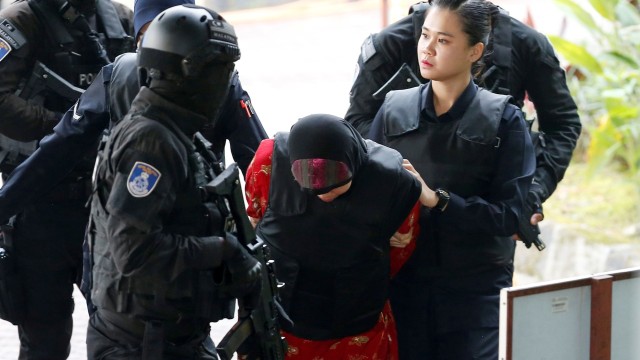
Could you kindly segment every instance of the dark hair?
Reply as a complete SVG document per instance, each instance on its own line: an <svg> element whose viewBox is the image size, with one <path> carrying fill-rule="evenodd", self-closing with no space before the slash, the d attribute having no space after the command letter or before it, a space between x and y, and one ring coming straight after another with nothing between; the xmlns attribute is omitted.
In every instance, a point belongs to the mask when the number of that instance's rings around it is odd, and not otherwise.
<svg viewBox="0 0 640 360"><path fill-rule="evenodd" d="M473 66L473 74L475 78L481 73L484 67L484 63L483 58L491 53L493 44L492 37L492 30L499 11L498 7L490 2L483 0L429 0L430 5L448 10L458 15L461 23L463 32L467 34L469 46L472 46L480 42L485 45L484 56L479 59Z"/></svg>

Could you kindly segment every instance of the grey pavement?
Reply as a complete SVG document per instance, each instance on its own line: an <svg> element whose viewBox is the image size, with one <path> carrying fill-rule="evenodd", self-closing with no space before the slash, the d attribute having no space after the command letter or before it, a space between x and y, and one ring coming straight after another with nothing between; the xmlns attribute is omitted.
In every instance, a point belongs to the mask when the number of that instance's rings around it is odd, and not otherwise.
<svg viewBox="0 0 640 360"><path fill-rule="evenodd" d="M87 358L86 353L86 343L85 339L88 320L87 308L83 297L79 290L75 288L74 296L75 302L75 308L73 316L74 325L71 343L71 351L68 360L83 360ZM0 320L0 360L18 359L19 343L17 331L17 327L5 321ZM236 320L223 320L212 325L211 337L217 343L234 324Z"/></svg>
<svg viewBox="0 0 640 360"><path fill-rule="evenodd" d="M328 113L343 117L348 106L348 96L361 44L368 34L379 31L381 24L380 0L349 1L345 0L325 0L319 1L301 0L296 4L268 9L261 12L253 10L223 14L235 26L243 57L237 64L243 86L251 95L253 104L269 136L273 136L277 131L287 131L298 118L314 113ZM77 289L74 295L76 303L70 360L86 359L85 335L88 317L82 296ZM19 347L16 327L0 319L0 360L17 359ZM532 0L506 0L493 2L500 4L519 18L526 13L526 4L534 4ZM233 324L232 319L212 324L212 337L217 343ZM391 21L402 16L413 1L391 1ZM537 0L536 5L541 7L551 0ZM122 0L123 4L134 2Z"/></svg>

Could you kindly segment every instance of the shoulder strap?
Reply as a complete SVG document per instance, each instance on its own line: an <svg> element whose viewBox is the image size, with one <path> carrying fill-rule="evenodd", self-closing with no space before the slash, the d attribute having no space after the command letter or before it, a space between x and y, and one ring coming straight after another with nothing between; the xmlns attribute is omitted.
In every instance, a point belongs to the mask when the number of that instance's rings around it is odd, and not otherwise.
<svg viewBox="0 0 640 360"><path fill-rule="evenodd" d="M484 89L479 88L477 93L461 119L457 132L458 136L472 142L498 147L500 144L500 140L497 136L499 126L505 109L512 96L496 94Z"/></svg>
<svg viewBox="0 0 640 360"><path fill-rule="evenodd" d="M384 124L384 132L385 136L397 136L413 130L417 129L419 125L420 101L420 95L422 90L426 84L419 85L421 86L403 90L391 91L387 96L384 103L385 109L385 115L383 120Z"/></svg>
<svg viewBox="0 0 640 360"><path fill-rule="evenodd" d="M191 139L185 134L173 120L165 117L161 120L157 120L168 127L171 131L185 147L188 153L189 167L195 171L195 178L196 184L200 184L204 185L224 171L224 165L218 158L212 149L212 145L200 132L196 132Z"/></svg>
<svg viewBox="0 0 640 360"><path fill-rule="evenodd" d="M74 39L63 22L59 14L46 3L46 1L40 0L29 0L28 4L42 23L46 26L48 34L59 44L63 46L67 46L73 43Z"/></svg>

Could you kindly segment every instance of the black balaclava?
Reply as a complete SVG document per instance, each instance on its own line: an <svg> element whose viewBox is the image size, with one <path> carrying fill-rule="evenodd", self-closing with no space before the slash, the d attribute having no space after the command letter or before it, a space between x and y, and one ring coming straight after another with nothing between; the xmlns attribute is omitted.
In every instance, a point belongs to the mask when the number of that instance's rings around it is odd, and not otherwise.
<svg viewBox="0 0 640 360"><path fill-rule="evenodd" d="M351 181L367 158L367 147L363 139L351 125L341 118L326 114L313 114L300 119L292 126L288 140L289 156L294 177L303 189L307 189L316 194L326 193Z"/></svg>

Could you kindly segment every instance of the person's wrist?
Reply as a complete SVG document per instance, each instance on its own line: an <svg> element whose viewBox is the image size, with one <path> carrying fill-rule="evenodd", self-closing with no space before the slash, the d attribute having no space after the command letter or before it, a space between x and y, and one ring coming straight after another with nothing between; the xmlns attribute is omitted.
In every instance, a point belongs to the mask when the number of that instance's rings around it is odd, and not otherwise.
<svg viewBox="0 0 640 360"><path fill-rule="evenodd" d="M421 204L430 209L434 208L437 204L438 200L438 198L433 190L426 188L423 192L421 198Z"/></svg>

